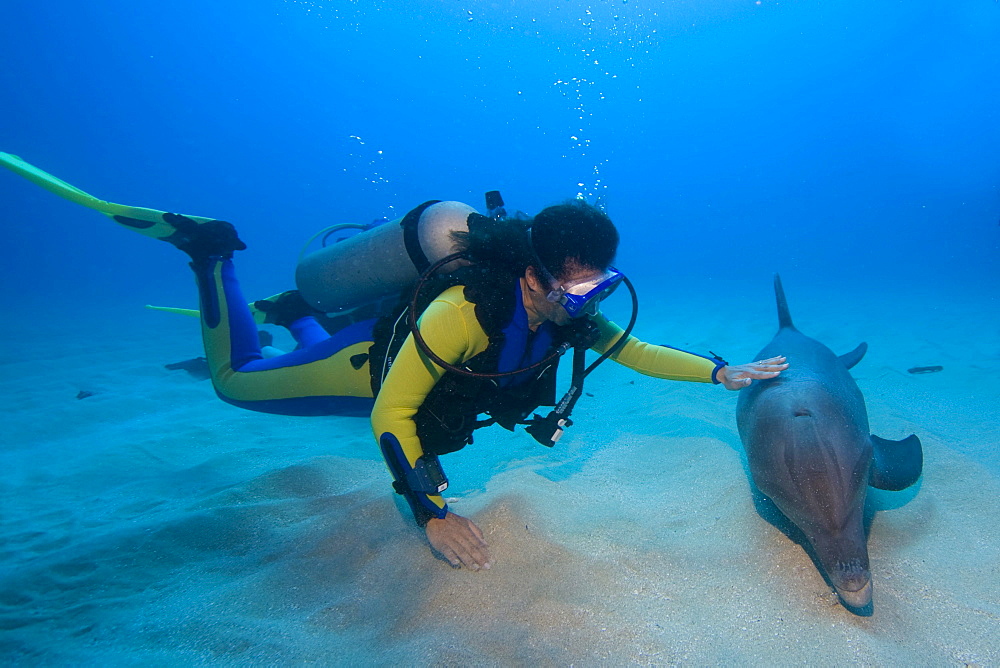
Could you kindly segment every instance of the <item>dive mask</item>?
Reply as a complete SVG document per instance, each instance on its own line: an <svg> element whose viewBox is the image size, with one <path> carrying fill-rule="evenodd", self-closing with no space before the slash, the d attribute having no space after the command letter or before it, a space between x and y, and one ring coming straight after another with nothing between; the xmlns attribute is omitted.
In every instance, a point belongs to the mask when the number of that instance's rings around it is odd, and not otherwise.
<svg viewBox="0 0 1000 668"><path fill-rule="evenodd" d="M601 301L613 293L623 280L624 275L613 267L609 267L606 271L596 277L580 282L561 285L548 293L547 298L549 302L561 304L570 316L575 319L585 316L595 316L598 312Z"/></svg>

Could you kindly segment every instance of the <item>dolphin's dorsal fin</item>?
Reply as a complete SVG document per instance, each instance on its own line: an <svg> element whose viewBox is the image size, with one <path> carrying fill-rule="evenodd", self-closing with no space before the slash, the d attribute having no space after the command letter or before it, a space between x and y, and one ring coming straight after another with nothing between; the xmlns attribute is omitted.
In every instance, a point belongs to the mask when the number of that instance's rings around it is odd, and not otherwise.
<svg viewBox="0 0 1000 668"><path fill-rule="evenodd" d="M867 342L863 342L856 348L850 352L839 356L839 358L843 363L849 369L856 365L863 358L867 351Z"/></svg>
<svg viewBox="0 0 1000 668"><path fill-rule="evenodd" d="M774 284L774 288L776 297L779 323L779 329L790 328L795 330L788 308L780 277L781 276L775 273Z"/></svg>
<svg viewBox="0 0 1000 668"><path fill-rule="evenodd" d="M898 441L893 441L870 435L873 446L873 460L868 483L875 488L891 491L899 491L907 488L917 481L922 471L922 446L917 436L912 434L906 438Z"/></svg>

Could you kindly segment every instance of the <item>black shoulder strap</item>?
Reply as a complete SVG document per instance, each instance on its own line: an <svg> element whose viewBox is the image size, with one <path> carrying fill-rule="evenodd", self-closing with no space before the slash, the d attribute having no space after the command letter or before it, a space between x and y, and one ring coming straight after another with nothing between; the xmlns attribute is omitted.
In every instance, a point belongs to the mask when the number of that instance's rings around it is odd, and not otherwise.
<svg viewBox="0 0 1000 668"><path fill-rule="evenodd" d="M430 200L409 211L400 222L403 232L403 238L406 251L417 272L422 273L431 265L419 243L418 224L421 214L429 207L442 200Z"/></svg>

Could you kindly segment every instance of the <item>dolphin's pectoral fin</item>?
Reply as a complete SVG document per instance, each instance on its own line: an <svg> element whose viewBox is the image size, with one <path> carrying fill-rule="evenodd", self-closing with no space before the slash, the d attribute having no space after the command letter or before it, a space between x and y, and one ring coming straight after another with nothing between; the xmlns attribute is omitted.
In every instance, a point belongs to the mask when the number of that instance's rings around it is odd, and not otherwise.
<svg viewBox="0 0 1000 668"><path fill-rule="evenodd" d="M871 439L873 446L873 462L868 483L875 488L890 491L899 491L907 488L917 481L922 471L922 446L917 436L912 434L906 438L898 441L886 440L871 434Z"/></svg>
<svg viewBox="0 0 1000 668"><path fill-rule="evenodd" d="M856 365L865 355L868 347L866 342L862 342L859 346L852 351L843 355L839 356L839 358L843 363L849 369Z"/></svg>

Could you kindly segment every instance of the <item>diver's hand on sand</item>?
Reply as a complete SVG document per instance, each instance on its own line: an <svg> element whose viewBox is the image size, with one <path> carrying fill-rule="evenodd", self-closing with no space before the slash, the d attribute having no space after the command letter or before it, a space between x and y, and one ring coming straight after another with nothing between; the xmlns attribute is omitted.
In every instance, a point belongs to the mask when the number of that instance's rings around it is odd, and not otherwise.
<svg viewBox="0 0 1000 668"><path fill-rule="evenodd" d="M455 567L464 566L472 570L489 569L491 564L486 542L480 529L470 520L449 511L444 519L432 518L426 526L426 533L431 546Z"/></svg>
<svg viewBox="0 0 1000 668"><path fill-rule="evenodd" d="M753 379L767 379L776 377L784 370L788 368L785 356L777 356L768 359L740 365L722 367L717 374L717 379L729 390L739 390L750 385Z"/></svg>

